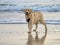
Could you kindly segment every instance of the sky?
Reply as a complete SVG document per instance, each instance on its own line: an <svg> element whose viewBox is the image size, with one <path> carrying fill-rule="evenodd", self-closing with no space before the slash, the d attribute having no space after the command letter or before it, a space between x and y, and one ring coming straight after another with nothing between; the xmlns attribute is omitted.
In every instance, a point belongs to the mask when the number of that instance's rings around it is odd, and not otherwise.
<svg viewBox="0 0 60 45"><path fill-rule="evenodd" d="M9 4L15 4L26 3L43 3L41 4L46 3L60 3L60 0L0 0L0 4L4 3Z"/></svg>

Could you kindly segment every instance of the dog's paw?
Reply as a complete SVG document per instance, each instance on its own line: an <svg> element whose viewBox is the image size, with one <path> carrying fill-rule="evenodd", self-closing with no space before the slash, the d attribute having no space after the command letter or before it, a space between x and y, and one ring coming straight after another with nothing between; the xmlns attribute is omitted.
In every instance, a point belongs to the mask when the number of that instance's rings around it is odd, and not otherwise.
<svg viewBox="0 0 60 45"><path fill-rule="evenodd" d="M35 31L37 30L32 30Z"/></svg>
<svg viewBox="0 0 60 45"><path fill-rule="evenodd" d="M29 30L28 33L31 33Z"/></svg>

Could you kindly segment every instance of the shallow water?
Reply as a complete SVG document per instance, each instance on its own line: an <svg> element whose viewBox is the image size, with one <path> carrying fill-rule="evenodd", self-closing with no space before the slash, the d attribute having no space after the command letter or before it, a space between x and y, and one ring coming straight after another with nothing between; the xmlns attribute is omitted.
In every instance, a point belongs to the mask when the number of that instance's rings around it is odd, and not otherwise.
<svg viewBox="0 0 60 45"><path fill-rule="evenodd" d="M44 29L44 26L40 24L38 26L38 30L37 28L38 33L36 33L32 31L32 34L28 34L27 32L28 32L27 24L0 24L0 45L60 45L60 25L49 25L47 24L48 31L46 35ZM33 28L34 28L34 27L33 26Z"/></svg>
<svg viewBox="0 0 60 45"><path fill-rule="evenodd" d="M1 12L0 13L0 23L3 23L1 24L6 23L20 23L18 24L22 23L26 23L25 16L26 15L22 12L13 11L9 12L10 11L6 12L7 11L3 12L5 11ZM43 14L44 18L45 21L46 19L46 23L49 24L60 24L60 12L40 12Z"/></svg>

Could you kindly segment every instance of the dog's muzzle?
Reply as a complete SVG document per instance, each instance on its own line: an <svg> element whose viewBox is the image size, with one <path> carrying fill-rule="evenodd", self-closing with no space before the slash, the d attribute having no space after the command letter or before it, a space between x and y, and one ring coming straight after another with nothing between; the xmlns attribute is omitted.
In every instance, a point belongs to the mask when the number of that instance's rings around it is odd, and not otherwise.
<svg viewBox="0 0 60 45"><path fill-rule="evenodd" d="M26 19L27 22L31 21L30 20L30 18Z"/></svg>
<svg viewBox="0 0 60 45"><path fill-rule="evenodd" d="M28 11L27 13L26 11L26 15L29 15Z"/></svg>

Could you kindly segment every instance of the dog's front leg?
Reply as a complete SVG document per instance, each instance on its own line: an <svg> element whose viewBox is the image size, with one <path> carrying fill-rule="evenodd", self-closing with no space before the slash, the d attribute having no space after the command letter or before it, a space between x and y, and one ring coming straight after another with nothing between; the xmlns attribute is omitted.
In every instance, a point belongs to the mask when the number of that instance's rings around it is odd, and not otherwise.
<svg viewBox="0 0 60 45"><path fill-rule="evenodd" d="M32 24L29 23L28 26L29 30L28 33L31 33L32 31Z"/></svg>

